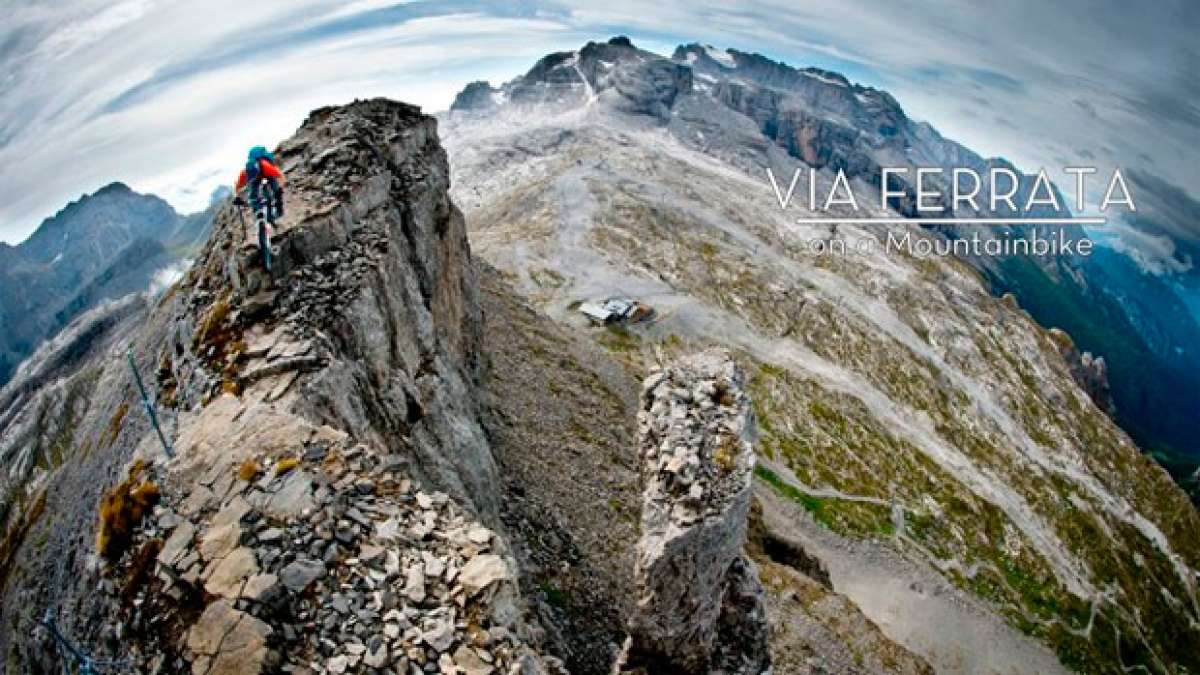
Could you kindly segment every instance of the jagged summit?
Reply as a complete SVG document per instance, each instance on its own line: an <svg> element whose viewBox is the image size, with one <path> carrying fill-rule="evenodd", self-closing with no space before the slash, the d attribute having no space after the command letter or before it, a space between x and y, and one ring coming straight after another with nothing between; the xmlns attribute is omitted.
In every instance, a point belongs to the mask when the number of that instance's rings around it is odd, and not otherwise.
<svg viewBox="0 0 1200 675"><path fill-rule="evenodd" d="M451 110L460 111L476 110L476 111L488 109L495 106L496 101L493 97L497 93L487 81L480 80L469 83L462 91L457 94L450 107Z"/></svg>
<svg viewBox="0 0 1200 675"><path fill-rule="evenodd" d="M128 185L121 181L114 181L102 187L93 194L98 195L112 193L132 193L133 191Z"/></svg>
<svg viewBox="0 0 1200 675"><path fill-rule="evenodd" d="M915 193L911 178L917 167L943 167L947 175L953 167L969 167L984 175L991 166L1013 167L1002 159L980 157L965 147L940 135L931 125L910 119L888 92L854 83L838 73L817 68L796 68L758 54L694 43L678 46L670 58L636 48L628 39L614 38L605 43L589 42L577 51L552 53L542 58L527 73L497 88L479 81L471 84L456 98L452 113L512 111L517 117L539 107L542 112L600 108L652 116L683 140L711 152L748 118L758 127L758 135L808 166L839 171L878 187L882 167L909 167L910 180L896 178L890 188L908 195L894 200L897 211L915 216ZM944 204L943 215L1055 215L1042 206L1029 213L1011 212L1002 204L997 212L974 211L957 213ZM1023 176L1016 194L1015 203L1022 204L1034 186L1031 176ZM722 151L729 156L744 151L745 141L735 136ZM948 194L948 178L930 179ZM983 236L994 236L993 230L982 230ZM1072 231L1071 237L1083 237L1082 231ZM967 232L961 228L948 228L949 232Z"/></svg>
<svg viewBox="0 0 1200 675"><path fill-rule="evenodd" d="M559 109L593 105L601 101L620 110L666 118L677 97L690 91L692 83L689 70L652 53L639 49L627 38L616 37L606 42L589 42L577 51L552 53L542 58L525 74L495 89L485 83L473 83L457 97L450 110L458 112L489 110L502 106L518 109L549 106Z"/></svg>
<svg viewBox="0 0 1200 675"><path fill-rule="evenodd" d="M51 667L50 655L31 630L47 608L69 635L147 668L204 673L251 673L289 664L328 663L330 668L438 663L470 668L526 666L543 663L527 645L511 556L498 527L495 464L481 427L478 293L461 215L448 198L448 171L433 120L407 104L373 99L315 111L277 153L290 178L285 217L278 225L276 278L260 270L235 207L224 202L196 264L179 284L135 323L130 345L174 439L175 459L167 460L136 408L120 343L63 374L65 391L48 393L9 412L8 430L66 395L75 424L51 429L30 425L29 441L76 459L15 493L71 528L45 526L55 550L77 553L68 565L21 547L11 562L23 573L5 584L4 626L23 626L0 641L11 662ZM100 489L107 490L99 523L102 560L89 555ZM38 522L38 514L20 508L13 514L25 528ZM126 508L157 503L144 522ZM97 468L114 480L94 481Z"/></svg>
<svg viewBox="0 0 1200 675"><path fill-rule="evenodd" d="M113 182L68 204L53 216L44 220L39 227L20 247L41 259L64 251L61 242L55 241L55 237L61 239L64 233L91 238L113 237L119 228L148 232L155 227L165 227L178 216L165 201L155 196L138 194L123 182ZM143 212L146 217L139 217Z"/></svg>

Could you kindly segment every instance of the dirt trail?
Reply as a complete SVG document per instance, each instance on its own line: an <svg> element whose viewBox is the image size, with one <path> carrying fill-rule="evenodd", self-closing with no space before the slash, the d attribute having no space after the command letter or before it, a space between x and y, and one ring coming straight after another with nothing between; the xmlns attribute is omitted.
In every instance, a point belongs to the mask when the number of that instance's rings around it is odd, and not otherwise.
<svg viewBox="0 0 1200 675"><path fill-rule="evenodd" d="M756 487L768 528L800 542L808 553L820 559L827 568L835 591L851 599L888 637L927 659L939 673L1012 675L1066 673L1054 654L1045 646L1016 631L972 597L955 588L928 565L908 559L883 542L846 540L817 525L800 507L779 497L770 487L760 483Z"/></svg>

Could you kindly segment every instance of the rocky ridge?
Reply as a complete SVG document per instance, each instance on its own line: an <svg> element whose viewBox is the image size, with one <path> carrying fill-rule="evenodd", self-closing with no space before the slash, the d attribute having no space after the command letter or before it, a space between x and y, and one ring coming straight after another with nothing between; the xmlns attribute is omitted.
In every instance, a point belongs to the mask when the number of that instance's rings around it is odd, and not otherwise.
<svg viewBox="0 0 1200 675"><path fill-rule="evenodd" d="M236 475L220 465L196 482L178 483L170 475L162 476L162 501L135 535L128 555L100 585L111 592L116 614L106 630L118 641L135 645L125 656L140 670L176 672L190 665L192 673L309 672L425 672L427 667L469 675L520 672L541 663L516 631L521 614L514 570L502 540L443 493L414 489L402 457L375 455L326 428L307 440L302 453L259 468L266 457L247 458ZM154 636L158 625L191 624L176 642L128 640L128 636ZM152 573L152 579L121 600L121 581Z"/></svg>
<svg viewBox="0 0 1200 675"><path fill-rule="evenodd" d="M35 481L16 484L16 527L6 532L1 647L11 670L57 669L63 656L37 622L47 616L91 655L157 673L372 672L470 674L563 672L563 662L549 652L575 638L548 640L524 565L532 559L526 518L539 514L505 505L492 439L479 291L462 216L448 196L449 171L433 119L404 104L375 99L316 111L276 151L289 178L284 217L277 223L275 267L265 272L243 221L229 203L218 208L212 235L188 274L159 298L132 298L129 311L103 313L96 321L110 338L85 342L90 351L75 352L69 339L41 355L20 387L5 391L6 429L23 428L26 442L59 448L61 458ZM740 560L746 490L731 487L718 565ZM128 374L132 364L148 383L173 452L169 457L142 413ZM38 424L46 382L75 393L55 399L71 411L69 426ZM595 672L602 646L588 652L584 672ZM748 480L750 457L741 454L737 476ZM549 516L565 537L591 535L564 527ZM515 514L523 520L516 536L505 525ZM697 589L731 595L722 585Z"/></svg>
<svg viewBox="0 0 1200 675"><path fill-rule="evenodd" d="M644 486L641 536L636 571L637 609L629 621L629 635L617 672L739 673L756 674L770 669L766 622L757 567L743 554L751 497L754 426L743 375L728 353L709 350L653 371L643 384L644 409L638 415Z"/></svg>
<svg viewBox="0 0 1200 675"><path fill-rule="evenodd" d="M506 625L513 649L523 646L525 623L511 583L515 565L496 527L495 467L481 426L478 298L462 218L447 196L448 172L433 120L404 104L377 100L315 111L278 153L291 178L273 275L263 272L242 221L228 202L218 213L210 239L191 271L144 316L131 344L174 440L176 459L164 461L155 436L136 411L122 350L114 344L86 365L100 371L80 382L81 424L62 449L66 458L94 446L91 459L116 474L116 486L97 499L83 463L63 463L38 492L53 517L96 522L95 503L101 502L99 550L124 573L108 573L109 564L81 553L64 566L16 540L18 573L5 588L5 626L32 626L48 606L64 630L91 645L100 634L121 637L108 648L154 661L169 644L168 670L252 672L315 657L324 671L357 657L389 667L402 658L445 662L469 616L486 630ZM376 610L370 652L333 654L308 627L336 623L303 596L340 610ZM10 663L45 663L50 654L43 643L6 630L1 641ZM72 539L49 550L88 551L88 530L60 532L27 511L29 524ZM403 471L376 486L366 474L394 455L403 458ZM177 599L177 612L165 608L138 618L136 598ZM316 472L315 444L347 464ZM161 499L156 516L137 529L144 495ZM433 642L441 651L405 656L404 647ZM502 581L510 584L505 612L483 612L496 607ZM109 580L113 596L92 595L97 575ZM352 580L380 594L367 603L355 595ZM408 631L409 644L391 643L388 625ZM492 661L507 667L521 655L496 651ZM309 582L343 596L304 595ZM264 467L264 481L250 486L253 466ZM409 604L380 605L385 591ZM484 659L469 649L459 659ZM508 639L496 628L495 647ZM343 622L326 639L340 639ZM129 474L118 470L136 457Z"/></svg>

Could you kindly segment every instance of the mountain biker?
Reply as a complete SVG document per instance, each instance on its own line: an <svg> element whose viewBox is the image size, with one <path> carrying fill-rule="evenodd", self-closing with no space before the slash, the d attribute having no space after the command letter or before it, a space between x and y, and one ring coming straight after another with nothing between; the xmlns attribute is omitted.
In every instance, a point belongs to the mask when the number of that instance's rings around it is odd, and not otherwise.
<svg viewBox="0 0 1200 675"><path fill-rule="evenodd" d="M266 199L274 207L268 210L268 219L272 224L276 217L283 216L283 187L286 181L283 174L277 166L273 155L262 146L256 146L249 151L245 167L240 173L234 187L235 203L242 205L247 204L240 196L241 189L248 185L249 206L256 211L261 205L261 199ZM269 193L261 195L262 185L265 181Z"/></svg>

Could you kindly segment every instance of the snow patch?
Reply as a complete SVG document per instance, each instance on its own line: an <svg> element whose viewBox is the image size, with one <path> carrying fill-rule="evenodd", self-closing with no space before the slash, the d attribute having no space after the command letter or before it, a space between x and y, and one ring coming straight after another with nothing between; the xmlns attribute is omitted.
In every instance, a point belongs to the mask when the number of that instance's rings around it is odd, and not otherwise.
<svg viewBox="0 0 1200 675"><path fill-rule="evenodd" d="M809 77L831 85L842 87L847 85L843 82L832 78L826 77L818 73L810 71L800 71L805 75Z"/></svg>
<svg viewBox="0 0 1200 675"><path fill-rule="evenodd" d="M592 106L598 100L598 96L595 90L580 67L577 53L570 61L572 67L580 78L585 89L586 101L586 106Z"/></svg>
<svg viewBox="0 0 1200 675"><path fill-rule="evenodd" d="M718 50L711 46L706 45L705 50L708 56L722 65L728 68L737 68L736 60L728 50Z"/></svg>

